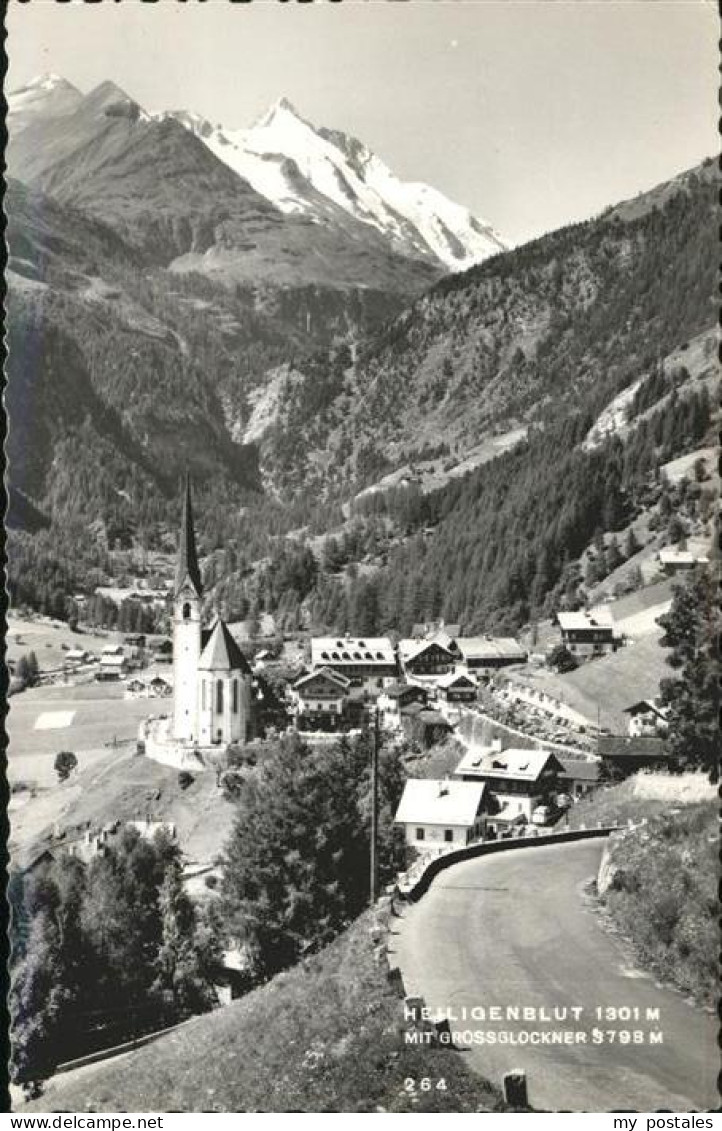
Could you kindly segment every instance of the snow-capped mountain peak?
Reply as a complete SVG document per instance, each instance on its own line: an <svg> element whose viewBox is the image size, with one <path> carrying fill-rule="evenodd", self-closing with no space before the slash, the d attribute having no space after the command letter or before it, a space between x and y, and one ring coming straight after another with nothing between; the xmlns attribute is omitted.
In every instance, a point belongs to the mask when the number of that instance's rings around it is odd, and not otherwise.
<svg viewBox="0 0 722 1131"><path fill-rule="evenodd" d="M174 117L203 140L214 153L282 211L305 214L320 221L330 208L343 210L356 220L372 226L399 249L415 256L433 257L452 270L462 270L504 249L504 243L491 226L428 185L402 182L363 142L340 131L313 127L286 97L281 97L247 130L230 131L182 111L173 113Z"/></svg>
<svg viewBox="0 0 722 1131"><path fill-rule="evenodd" d="M457 272L505 249L504 243L490 225L427 184L402 182L364 142L339 130L313 126L284 95L276 101L247 129L227 129L196 113L183 109L149 114L112 81L106 80L85 96L58 74L48 73L35 78L23 88L7 95L9 130L15 135L37 120L73 114L82 103L84 112L100 118L123 118L143 122L173 118L203 142L212 153L282 212L303 215L314 223L347 227L361 223L374 229L394 251Z"/></svg>
<svg viewBox="0 0 722 1131"><path fill-rule="evenodd" d="M44 73L33 78L22 87L7 94L7 118L9 129L17 132L39 116L61 116L74 110L83 98L81 92L65 79L55 73Z"/></svg>

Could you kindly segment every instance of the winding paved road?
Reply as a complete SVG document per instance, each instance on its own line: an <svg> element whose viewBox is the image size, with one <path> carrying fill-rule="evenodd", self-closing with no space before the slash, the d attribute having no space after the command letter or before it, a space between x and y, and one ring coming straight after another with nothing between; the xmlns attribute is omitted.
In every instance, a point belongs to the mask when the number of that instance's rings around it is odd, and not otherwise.
<svg viewBox="0 0 722 1131"><path fill-rule="evenodd" d="M407 994L423 996L433 1010L451 1011L450 1028L459 1032L547 1032L565 1029L586 1033L586 1043L555 1045L475 1044L465 1040L469 1065L498 1084L503 1074L518 1067L527 1073L530 1104L539 1110L598 1111L706 1110L717 1106L716 1078L719 1067L716 1018L687 1004L681 995L659 986L652 978L631 967L620 945L602 929L584 886L597 873L605 841L587 840L568 844L522 848L458 864L441 873L423 898L396 918L389 950L402 971ZM582 1007L580 1020L472 1020L471 1008L510 1005L540 1008ZM592 1029L642 1030L644 1044L592 1043ZM609 1022L595 1018L597 1007L637 1007L641 1020ZM650 1031L663 1031L663 1044L649 1044ZM647 1009L659 1010L659 1020L647 1020Z"/></svg>

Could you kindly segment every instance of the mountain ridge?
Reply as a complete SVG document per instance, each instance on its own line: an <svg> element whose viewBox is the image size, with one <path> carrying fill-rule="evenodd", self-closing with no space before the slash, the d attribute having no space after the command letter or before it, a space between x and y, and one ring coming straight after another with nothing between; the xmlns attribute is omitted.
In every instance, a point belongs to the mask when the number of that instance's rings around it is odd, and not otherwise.
<svg viewBox="0 0 722 1131"><path fill-rule="evenodd" d="M446 270L461 270L506 247L491 226L428 185L400 182L386 165L359 140L336 129L316 128L284 96L276 100L248 129L234 130L212 125L205 117L185 109L148 113L114 82L107 80L83 96L74 87L74 98L59 101L48 115L43 98L21 107L22 91L8 93L11 122L15 111L16 134L38 128L10 146L12 173L22 180L42 178L56 158L63 121L82 112L144 122L175 120L271 205L288 214L294 214L347 231L354 223L362 225L369 240L374 232L385 240L393 254L424 263L439 274ZM53 121L52 137L42 129L42 122ZM55 88L65 81L54 75Z"/></svg>

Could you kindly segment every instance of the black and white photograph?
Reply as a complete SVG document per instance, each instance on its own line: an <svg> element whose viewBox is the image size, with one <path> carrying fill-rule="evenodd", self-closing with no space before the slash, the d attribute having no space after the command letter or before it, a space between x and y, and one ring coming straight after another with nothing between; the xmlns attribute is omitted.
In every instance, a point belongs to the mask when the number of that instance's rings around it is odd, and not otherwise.
<svg viewBox="0 0 722 1131"><path fill-rule="evenodd" d="M5 618L9 1070L12 1126L110 1127L102 1113L131 1113L116 1128L178 1128L184 1113L486 1114L519 1120L535 1113L708 1113L718 1111L719 855L719 256L718 12L709 0L115 0L10 0L6 8ZM711 1117L665 1114L641 1128L713 1126ZM65 1113L66 1123L35 1122L35 1113Z"/></svg>

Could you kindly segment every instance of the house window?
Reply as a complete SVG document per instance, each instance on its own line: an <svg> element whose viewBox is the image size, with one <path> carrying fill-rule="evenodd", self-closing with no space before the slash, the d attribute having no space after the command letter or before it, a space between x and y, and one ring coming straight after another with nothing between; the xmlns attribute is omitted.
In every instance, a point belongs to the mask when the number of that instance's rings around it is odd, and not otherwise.
<svg viewBox="0 0 722 1131"><path fill-rule="evenodd" d="M237 680L233 680L232 685L232 711L234 714L238 714L238 700L239 696L238 693L239 689Z"/></svg>
<svg viewBox="0 0 722 1131"><path fill-rule="evenodd" d="M223 681L218 679L216 687L216 709L217 713L221 714L224 708L223 687Z"/></svg>
<svg viewBox="0 0 722 1131"><path fill-rule="evenodd" d="M454 837L453 834L453 830L449 829L444 829L444 842L453 842Z"/></svg>
<svg viewBox="0 0 722 1131"><path fill-rule="evenodd" d="M206 684L205 680L201 680L201 690L202 710L206 710Z"/></svg>
<svg viewBox="0 0 722 1131"><path fill-rule="evenodd" d="M189 620L191 616L191 608L190 603L186 602L183 606L182 614L183 620Z"/></svg>
<svg viewBox="0 0 722 1131"><path fill-rule="evenodd" d="M416 840L421 841L425 840L425 830L422 826L416 829Z"/></svg>

